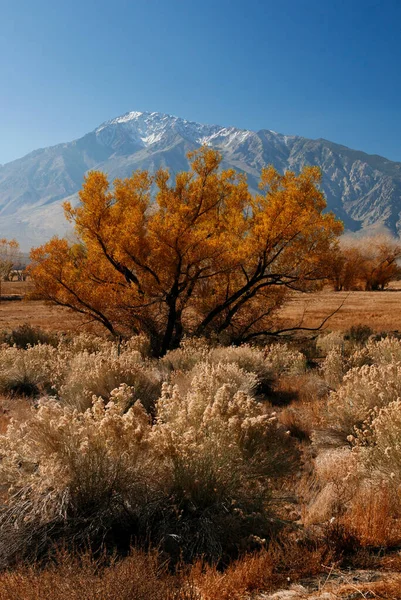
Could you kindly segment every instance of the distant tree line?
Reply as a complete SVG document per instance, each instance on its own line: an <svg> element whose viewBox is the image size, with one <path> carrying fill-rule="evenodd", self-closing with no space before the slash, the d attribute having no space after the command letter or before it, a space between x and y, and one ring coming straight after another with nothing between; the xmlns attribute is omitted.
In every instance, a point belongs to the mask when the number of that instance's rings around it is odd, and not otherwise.
<svg viewBox="0 0 401 600"><path fill-rule="evenodd" d="M24 282L27 276L26 267L29 261L29 256L20 251L19 243L15 239L9 240L3 237L0 241L0 281L11 281L15 280Z"/></svg>
<svg viewBox="0 0 401 600"><path fill-rule="evenodd" d="M335 291L362 290L369 291L384 290L390 282L401 278L401 242L389 235L381 234L373 236L369 236L358 239L344 238L340 241L338 252L334 253L332 258L330 279Z"/></svg>

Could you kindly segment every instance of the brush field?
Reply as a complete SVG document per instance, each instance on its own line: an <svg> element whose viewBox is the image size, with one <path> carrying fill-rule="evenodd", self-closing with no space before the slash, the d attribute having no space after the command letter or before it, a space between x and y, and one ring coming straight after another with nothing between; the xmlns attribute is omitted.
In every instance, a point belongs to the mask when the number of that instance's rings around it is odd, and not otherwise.
<svg viewBox="0 0 401 600"><path fill-rule="evenodd" d="M136 337L119 344L106 338L73 312L35 300L5 298L26 296L30 286L27 282L3 284L0 308L0 497L0 600L51 598L57 600L246 600L401 598L401 400L401 342L395 332L401 329L401 290L395 286L384 292L323 293L295 297L281 312L282 324L315 327L328 313L343 305L322 331L303 341L233 348L211 345L203 340L190 340L161 359L151 358L146 338Z"/></svg>

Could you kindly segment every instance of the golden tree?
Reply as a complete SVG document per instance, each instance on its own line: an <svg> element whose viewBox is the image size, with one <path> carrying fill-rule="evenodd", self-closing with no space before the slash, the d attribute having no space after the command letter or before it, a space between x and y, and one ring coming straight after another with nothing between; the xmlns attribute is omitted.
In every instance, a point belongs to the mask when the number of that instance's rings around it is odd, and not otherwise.
<svg viewBox="0 0 401 600"><path fill-rule="evenodd" d="M331 212L324 214L325 200L318 188L320 173L317 168L308 167L298 176L291 172L281 175L271 167L262 170L260 186L261 193L254 197L249 193L245 177L232 170L219 171L221 156L215 151L204 147L189 155L191 170L177 174L172 185L168 171L161 169L152 177L147 171L138 171L126 180L115 180L111 191L105 174L93 171L86 177L77 209L65 204L66 215L75 225L78 243L70 245L65 239L55 239L31 252L32 265L30 272L38 290L49 300L74 309L99 321L114 334L126 331L147 333L157 354L162 354L179 344L184 335L208 336L213 334L234 342L245 341L272 331L272 313L282 304L288 290L313 290L327 275L327 259L343 227ZM150 197L156 188L155 201Z"/></svg>

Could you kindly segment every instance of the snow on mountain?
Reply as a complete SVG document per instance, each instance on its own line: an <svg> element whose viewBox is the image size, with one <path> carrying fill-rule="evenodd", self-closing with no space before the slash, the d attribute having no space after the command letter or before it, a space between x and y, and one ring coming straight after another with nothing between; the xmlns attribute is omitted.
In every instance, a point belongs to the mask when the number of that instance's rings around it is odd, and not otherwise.
<svg viewBox="0 0 401 600"><path fill-rule="evenodd" d="M78 140L35 151L22 158L0 167L0 237L16 237L25 249L44 242L54 234L65 235L68 227L63 217L62 204L67 198L77 203L77 192L81 188L84 175L88 170L98 169L107 173L111 179L128 176L136 169L156 170L160 166L169 168L172 175L188 167L187 152L205 144L220 150L223 155L223 168L231 167L246 174L251 190L256 191L261 168L271 163L281 171L289 168L298 171L308 164L317 164L323 172L322 188L326 196L329 208L342 218L347 228L354 230L378 224L385 225L395 232L401 232L401 164L377 156L365 154L325 140L312 140L293 135L283 135L270 130L250 131L236 128L201 124L165 114L133 111L104 123Z"/></svg>

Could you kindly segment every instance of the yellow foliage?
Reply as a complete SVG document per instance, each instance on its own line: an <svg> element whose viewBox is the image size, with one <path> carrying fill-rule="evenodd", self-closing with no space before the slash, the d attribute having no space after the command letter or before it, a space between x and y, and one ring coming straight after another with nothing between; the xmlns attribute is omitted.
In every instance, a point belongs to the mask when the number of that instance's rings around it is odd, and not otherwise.
<svg viewBox="0 0 401 600"><path fill-rule="evenodd" d="M65 240L55 238L43 246L32 251L32 278L45 298L89 315L102 323L113 333L126 331L146 333L150 338L155 352L162 354L178 345L184 335L208 336L213 333L230 341L245 341L272 329L272 312L282 304L289 289L313 290L327 275L325 263L343 227L332 213L323 213L326 201L317 187L321 173L314 167L305 168L299 176L291 172L281 175L272 167L262 170L260 192L255 198L249 192L245 176L230 170L220 170L221 154L204 146L189 155L191 170L178 174L172 184L168 171L161 169L152 177L147 171L137 171L129 178L115 181L111 191L105 173L89 172L80 195L80 206L65 205L66 216L74 223L79 243L73 246ZM155 202L150 198L156 187Z"/></svg>

